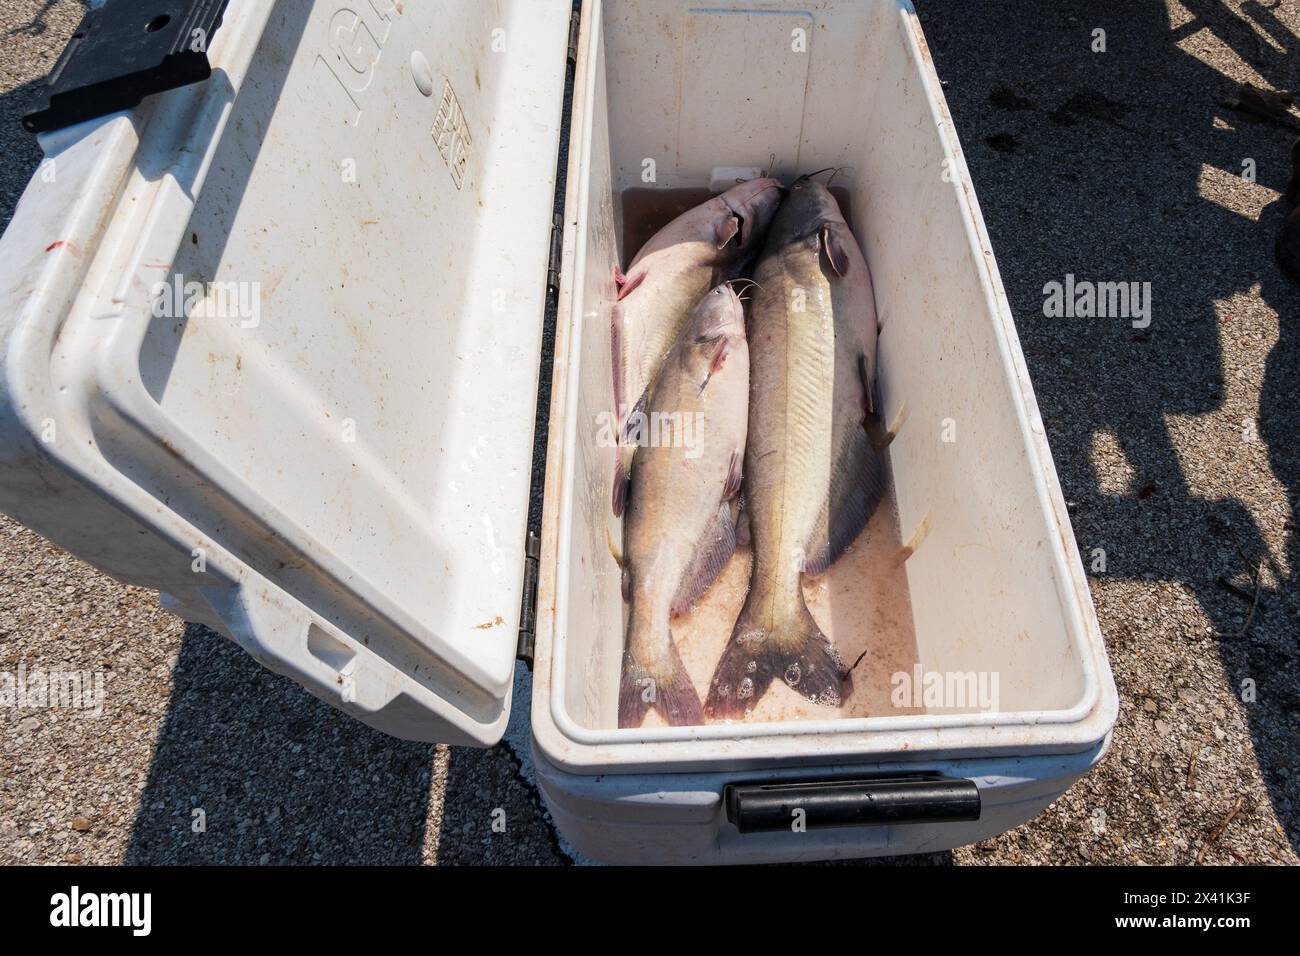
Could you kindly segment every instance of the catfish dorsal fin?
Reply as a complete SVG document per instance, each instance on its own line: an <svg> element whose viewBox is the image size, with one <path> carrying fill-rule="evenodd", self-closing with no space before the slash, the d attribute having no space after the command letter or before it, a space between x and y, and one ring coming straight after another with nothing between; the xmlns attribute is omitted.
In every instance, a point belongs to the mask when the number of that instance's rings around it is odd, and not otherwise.
<svg viewBox="0 0 1300 956"><path fill-rule="evenodd" d="M726 218L715 222L714 227L714 236L716 248L720 250L739 232L740 224L736 215L730 213Z"/></svg>
<svg viewBox="0 0 1300 956"><path fill-rule="evenodd" d="M821 245L832 268L838 276L843 277L849 268L849 260L848 255L837 230L833 229L833 224L828 222L821 226Z"/></svg>

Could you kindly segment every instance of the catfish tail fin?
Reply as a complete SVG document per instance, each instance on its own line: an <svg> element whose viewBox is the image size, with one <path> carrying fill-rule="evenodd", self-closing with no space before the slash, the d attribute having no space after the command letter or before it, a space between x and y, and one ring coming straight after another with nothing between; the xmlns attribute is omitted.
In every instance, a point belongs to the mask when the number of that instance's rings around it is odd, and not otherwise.
<svg viewBox="0 0 1300 956"><path fill-rule="evenodd" d="M640 727L648 711L655 710L671 726L702 725L705 721L698 694L675 645L670 643L671 654L666 673L656 666L638 662L631 651L625 651L620 685L618 727Z"/></svg>
<svg viewBox="0 0 1300 956"><path fill-rule="evenodd" d="M731 638L715 670L705 706L705 714L711 718L739 718L756 705L774 680L782 681L808 700L829 706L840 706L852 692L852 682L840 654L818 627L800 593L792 614L771 624L760 621L747 602L738 619Z"/></svg>

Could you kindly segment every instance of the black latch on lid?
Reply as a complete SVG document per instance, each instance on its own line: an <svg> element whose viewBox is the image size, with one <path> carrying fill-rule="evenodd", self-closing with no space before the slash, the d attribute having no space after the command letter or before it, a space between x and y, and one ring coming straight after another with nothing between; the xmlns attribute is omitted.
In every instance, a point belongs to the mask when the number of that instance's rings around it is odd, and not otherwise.
<svg viewBox="0 0 1300 956"><path fill-rule="evenodd" d="M22 119L25 128L36 134L137 106L145 96L207 79L211 73L207 52L214 32L219 26L228 0L107 0L89 9L48 77L43 107Z"/></svg>

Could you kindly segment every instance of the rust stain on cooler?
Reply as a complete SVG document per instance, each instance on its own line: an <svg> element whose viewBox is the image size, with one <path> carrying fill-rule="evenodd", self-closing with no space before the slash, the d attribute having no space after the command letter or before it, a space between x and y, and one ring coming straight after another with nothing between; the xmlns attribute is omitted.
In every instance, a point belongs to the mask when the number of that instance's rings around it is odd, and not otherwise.
<svg viewBox="0 0 1300 956"><path fill-rule="evenodd" d="M57 240L46 247L45 251L48 253L57 249L64 248L68 250L74 256L80 256L81 252L76 243L70 240Z"/></svg>
<svg viewBox="0 0 1300 956"><path fill-rule="evenodd" d="M932 57L926 40L918 18L913 16L908 18L916 37L920 53L924 62L928 63L932 63Z"/></svg>

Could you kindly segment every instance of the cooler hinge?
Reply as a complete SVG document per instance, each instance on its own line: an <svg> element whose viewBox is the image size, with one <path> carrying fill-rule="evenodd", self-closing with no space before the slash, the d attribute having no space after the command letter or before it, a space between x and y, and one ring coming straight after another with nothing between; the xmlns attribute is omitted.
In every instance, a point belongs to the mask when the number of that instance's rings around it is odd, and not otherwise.
<svg viewBox="0 0 1300 956"><path fill-rule="evenodd" d="M41 133L137 106L143 97L207 79L212 74L207 52L229 0L106 0L89 8L48 76L40 108L22 119L23 126L30 132Z"/></svg>
<svg viewBox="0 0 1300 956"><path fill-rule="evenodd" d="M559 286L560 264L562 251L563 219L561 214L557 213L553 215L552 229L550 235L550 246L547 273L547 291L552 294L557 293Z"/></svg>
<svg viewBox="0 0 1300 956"><path fill-rule="evenodd" d="M569 32L567 54L567 59L570 64L576 64L580 22L580 11L575 9L571 14L571 18Z"/></svg>
<svg viewBox="0 0 1300 956"><path fill-rule="evenodd" d="M517 659L525 662L531 671L533 662L540 548L540 543L536 534L530 531L527 536L524 568L523 593L517 649Z"/></svg>

